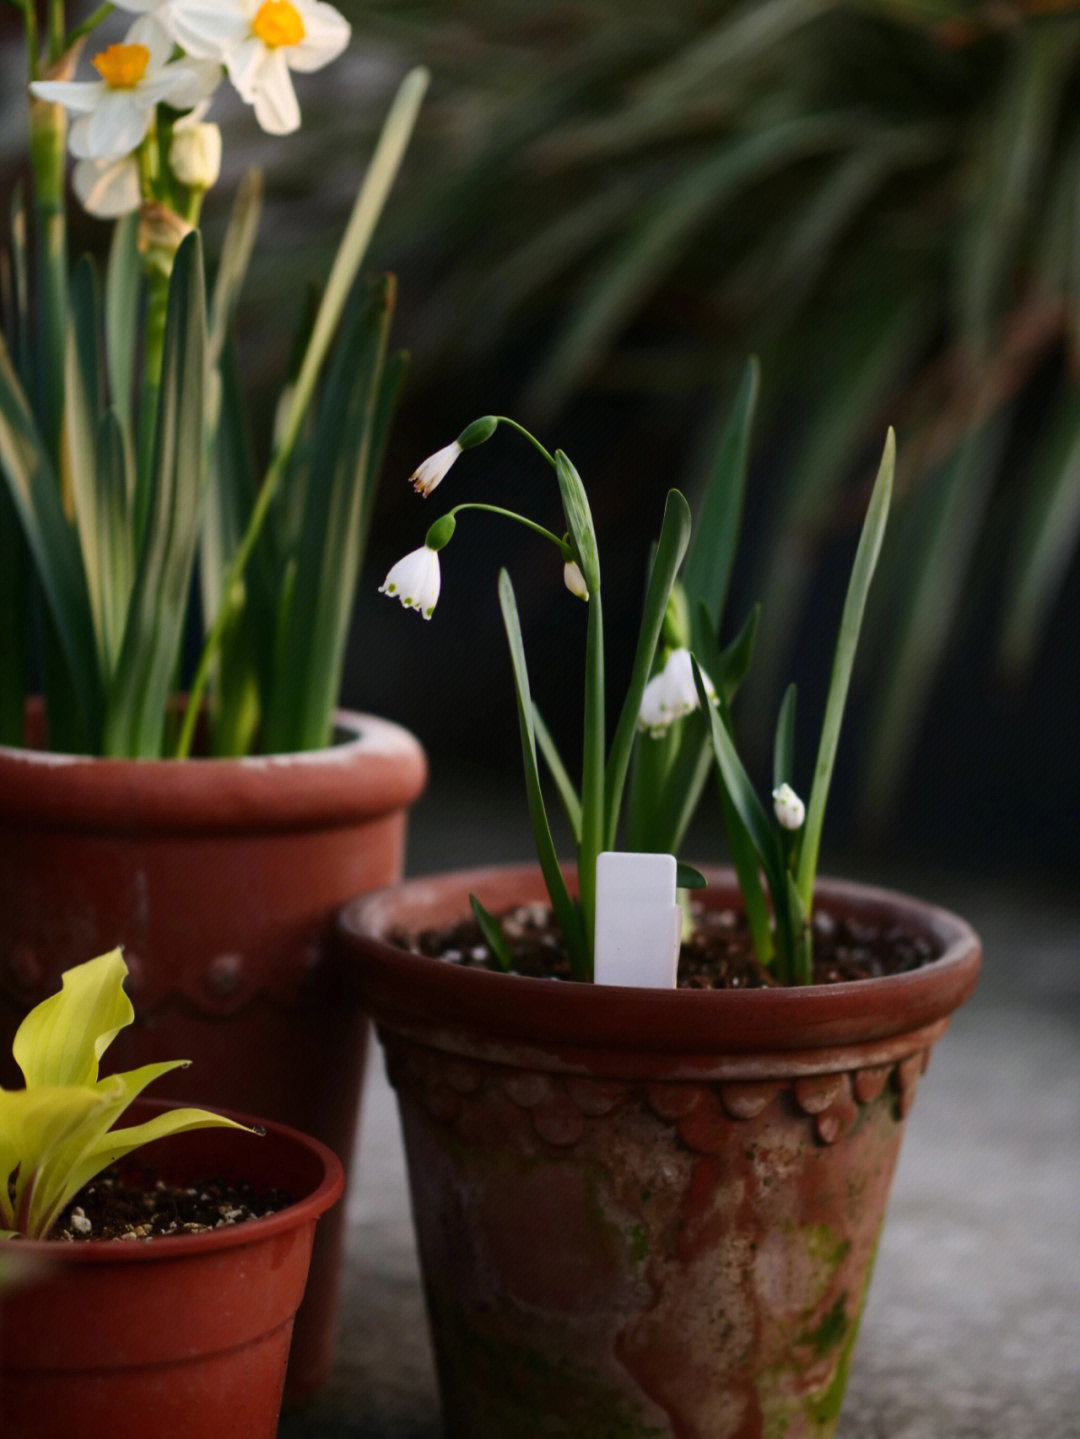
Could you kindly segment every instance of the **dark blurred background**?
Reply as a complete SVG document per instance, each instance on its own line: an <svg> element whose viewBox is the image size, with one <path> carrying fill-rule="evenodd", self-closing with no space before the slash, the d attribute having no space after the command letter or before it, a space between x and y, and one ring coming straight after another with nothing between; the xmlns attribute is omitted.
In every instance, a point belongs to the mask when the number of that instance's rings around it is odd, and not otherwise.
<svg viewBox="0 0 1080 1439"><path fill-rule="evenodd" d="M606 3L338 1L355 27L347 56L317 77L297 77L305 126L286 141L262 136L240 106L221 103L226 170L205 211L210 257L243 170L262 165L270 198L239 324L246 381L270 403L305 282L325 274L376 129L400 77L419 62L434 76L416 138L374 244L370 267L394 269L401 283L396 338L414 357L383 480L351 646L344 702L402 720L423 739L436 770L482 789L518 784L517 725L494 583L501 563L515 579L536 699L570 757L577 744L584 611L568 597L545 546L493 517L465 516L443 562L443 598L428 625L376 594L386 570L448 505L468 499L508 503L555 527L557 491L539 460L507 434L462 461L427 503L404 484L412 467L482 413L509 413L570 454L586 482L600 534L613 695L629 663L648 549L670 484L697 493L748 355L759 355L763 374L743 542L724 634L731 635L755 599L764 603L759 653L736 710L745 747L763 783L777 705L788 679L798 681L806 790L844 584L868 484L889 423L899 434L898 499L871 603L826 831L830 852L877 870L892 856L1075 878L1079 856L1078 638L1080 615L1080 6L1060 0L983 4L912 0ZM25 140L16 45L0 49L0 174L5 198ZM103 245L107 228L79 216L74 244Z"/></svg>

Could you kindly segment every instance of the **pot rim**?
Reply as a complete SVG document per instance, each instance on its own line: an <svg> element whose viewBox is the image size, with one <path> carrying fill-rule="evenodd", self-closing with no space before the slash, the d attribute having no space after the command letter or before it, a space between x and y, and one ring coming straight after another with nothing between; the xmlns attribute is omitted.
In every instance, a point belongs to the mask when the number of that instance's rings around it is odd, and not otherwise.
<svg viewBox="0 0 1080 1439"><path fill-rule="evenodd" d="M819 879L814 906L831 913L852 912L867 919L888 920L931 938L941 950L937 958L916 970L877 978L833 984L746 990L657 990L555 981L462 967L415 954L384 942L386 928L403 922L417 928L467 914L470 891L489 908L547 898L538 865L482 869L416 878L352 901L337 917L337 941L354 960L362 1001L379 1024L398 1030L420 1027L446 1035L455 1030L495 1033L509 1040L569 1049L673 1051L683 1054L781 1052L878 1041L940 1023L967 999L976 985L982 946L972 927L951 912L906 895L845 880ZM706 867L709 887L698 896L715 907L740 907L733 870Z"/></svg>
<svg viewBox="0 0 1080 1439"><path fill-rule="evenodd" d="M285 1208L239 1224L193 1234L154 1237L136 1242L104 1239L67 1242L48 1239L16 1239L19 1254L43 1265L43 1274L58 1264L140 1263L177 1259L254 1245L314 1221L339 1201L344 1189L344 1169L336 1154L317 1139L289 1126L214 1106L213 1112L246 1125L261 1128L278 1140L304 1150L319 1162L323 1174L316 1185ZM141 1098L133 1106L141 1117L155 1112L191 1107L185 1102ZM241 1132L217 1128L204 1131L215 1136L232 1135L239 1138ZM183 1136L190 1144L199 1131L187 1131ZM146 1151L152 1157L155 1143L151 1142Z"/></svg>
<svg viewBox="0 0 1080 1439"><path fill-rule="evenodd" d="M288 754L178 760L170 758L121 758L64 754L32 747L0 746L0 818L105 831L159 830L215 832L264 828L312 828L377 815L411 805L427 783L427 760L422 746L411 732L389 719L338 708L334 713L335 727L347 737L322 749ZM37 696L27 701L28 725L40 724L41 702Z"/></svg>

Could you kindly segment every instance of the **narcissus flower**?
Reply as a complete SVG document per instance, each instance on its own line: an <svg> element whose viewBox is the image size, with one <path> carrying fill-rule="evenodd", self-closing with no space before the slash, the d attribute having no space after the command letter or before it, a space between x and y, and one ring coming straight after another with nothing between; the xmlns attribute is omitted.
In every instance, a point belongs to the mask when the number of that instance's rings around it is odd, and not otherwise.
<svg viewBox="0 0 1080 1439"><path fill-rule="evenodd" d="M426 459L420 464L409 478L415 490L424 497L429 496L446 475L462 451L462 445L456 440Z"/></svg>
<svg viewBox="0 0 1080 1439"><path fill-rule="evenodd" d="M789 784L783 783L772 791L774 810L778 821L783 828L793 831L801 828L805 820L805 805Z"/></svg>
<svg viewBox="0 0 1080 1439"><path fill-rule="evenodd" d="M91 59L100 79L93 81L42 81L31 84L31 91L38 99L62 105L78 117L71 128L68 146L78 159L115 160L131 155L145 138L157 105L162 102L179 111L189 110L210 96L220 81L220 67L203 59L172 59L174 42L154 16L147 15L136 21L122 43L112 44Z"/></svg>
<svg viewBox="0 0 1080 1439"><path fill-rule="evenodd" d="M670 655L662 671L650 680L644 690L638 716L639 727L649 732L653 738L662 736L673 722L699 708L699 700L694 681L690 652L685 648L676 648ZM702 672L707 694L712 697L715 693L712 681Z"/></svg>
<svg viewBox="0 0 1080 1439"><path fill-rule="evenodd" d="M399 598L404 607L418 610L425 619L430 619L439 596L441 580L440 564L437 550L426 544L407 555L393 565L380 589L380 593Z"/></svg>
<svg viewBox="0 0 1080 1439"><path fill-rule="evenodd" d="M300 126L300 112L289 71L311 72L336 59L347 46L351 27L340 13L322 0L172 0L168 10L168 24L178 43L193 56L222 63L241 98L253 106L258 124L269 133L286 134Z"/></svg>
<svg viewBox="0 0 1080 1439"><path fill-rule="evenodd" d="M141 185L137 158L132 154L113 159L81 159L76 162L72 178L73 188L84 209L90 214L102 219L116 218L138 209L142 201Z"/></svg>

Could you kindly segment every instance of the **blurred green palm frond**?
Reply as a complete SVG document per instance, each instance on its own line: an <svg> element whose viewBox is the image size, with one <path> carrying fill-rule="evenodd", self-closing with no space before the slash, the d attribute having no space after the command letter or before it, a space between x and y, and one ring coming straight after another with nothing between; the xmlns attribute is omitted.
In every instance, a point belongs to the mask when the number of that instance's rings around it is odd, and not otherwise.
<svg viewBox="0 0 1080 1439"><path fill-rule="evenodd" d="M439 132L426 137L428 173L395 215L388 242L422 256L428 284L416 357L419 389L463 365L492 370L504 355L521 369L521 405L530 421L545 424L589 390L664 401L704 420L752 351L763 360L762 433L772 433L769 545L762 544L757 589L764 603L756 674L781 675L830 538L852 525L850 491L886 421L897 425L900 459L895 544L883 559L890 614L876 614L879 674L865 750L864 808L885 814L904 775L936 675L958 644L968 606L993 607L997 664L1014 681L1028 674L1080 541L1080 6L1061 0L956 5L942 0L677 0L663 7L621 7L581 0L552 9L473 0L453 8L375 2L353 17L386 42L411 44L441 77L434 100ZM748 700L776 712L767 677Z"/></svg>

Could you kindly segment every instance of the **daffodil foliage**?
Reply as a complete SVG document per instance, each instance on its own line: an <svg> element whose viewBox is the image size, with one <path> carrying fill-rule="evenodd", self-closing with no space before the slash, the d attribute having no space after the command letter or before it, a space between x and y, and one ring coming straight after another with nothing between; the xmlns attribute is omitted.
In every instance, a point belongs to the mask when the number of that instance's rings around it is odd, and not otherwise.
<svg viewBox="0 0 1080 1439"><path fill-rule="evenodd" d="M118 1130L114 1128L134 1099L157 1078L189 1062L185 1060L167 1061L99 1078L99 1061L119 1031L132 1022L134 1012L122 985L128 970L118 949L65 972L61 990L35 1007L23 1020L13 1042L13 1055L23 1074L26 1087L14 1090L0 1089L0 1234L45 1237L70 1199L102 1169L141 1146L166 1135L204 1127L244 1128L228 1118L195 1108L175 1108L143 1123Z"/></svg>
<svg viewBox="0 0 1080 1439"><path fill-rule="evenodd" d="M211 289L207 288L198 226L205 196L221 169L221 132L203 117L227 79L267 133L285 137L302 123L293 80L336 59L349 41L350 26L332 5L315 0L118 0L135 17L119 41L105 46L86 42L114 7L103 4L81 25L67 31L61 0L22 7L26 38L32 192L12 207L0 343L0 743L22 744L24 695L42 684L52 748L130 758L188 754L204 708L209 718L207 747L216 755L307 750L330 743L353 600L379 466L405 363L387 350L396 293L393 276L358 280L366 249L400 166L428 79L423 69L406 76L386 118L322 292L298 298L298 334L266 444L253 446L231 335L232 319L255 241L262 189L256 174L240 185ZM73 156L72 186L87 210L116 222L105 278L88 258L68 270L65 150ZM182 661L200 620L204 627L202 652L192 674ZM176 689L190 696L183 726L176 720ZM36 25L42 7L49 17L44 49ZM252 456L271 456L260 474Z"/></svg>

